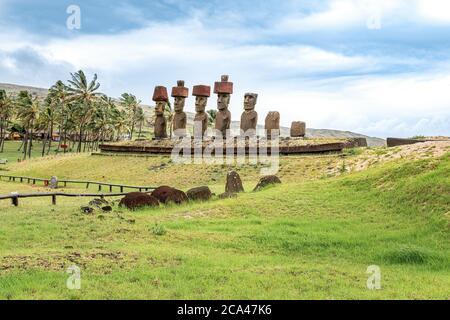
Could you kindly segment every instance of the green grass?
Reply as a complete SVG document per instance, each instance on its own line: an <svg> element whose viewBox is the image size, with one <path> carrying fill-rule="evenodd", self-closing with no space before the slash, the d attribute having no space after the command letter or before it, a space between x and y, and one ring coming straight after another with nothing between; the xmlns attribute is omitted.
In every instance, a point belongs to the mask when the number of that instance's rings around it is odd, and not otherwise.
<svg viewBox="0 0 450 320"><path fill-rule="evenodd" d="M115 206L113 213L82 214L78 208L88 203L87 199L59 199L56 208L50 205L50 199L23 199L18 209L0 201L0 299L115 299L426 299L450 299L450 154L442 158L417 161L400 160L358 173L346 174L337 178L320 179L320 168L311 176L301 171L319 164L326 167L334 158L287 157L282 159L283 184L255 193L242 193L237 199L219 200L131 212ZM168 181L185 188L203 182L214 185L217 192L223 191L223 179L227 168L211 168L200 178L195 166L174 167L147 173L144 168L168 160L163 158L93 157L78 155L35 160L11 166L12 172L24 172L46 176L53 172L83 176L97 173L99 178L110 170L111 180L122 179L127 173L129 183L141 182L155 175L158 183L165 173ZM366 288L367 268L371 265L379 265L382 273L382 289L373 291ZM67 268L74 264L81 268L82 290L70 290L66 288ZM248 191L257 181L257 170L251 167L245 167L241 171ZM0 182L0 193L15 189L26 191L43 188L16 183ZM75 172L76 162L88 172ZM118 169L135 164L125 174ZM178 169L183 180L175 183Z"/></svg>
<svg viewBox="0 0 450 320"><path fill-rule="evenodd" d="M22 161L23 157L23 151L19 149L21 145L21 141L5 141L4 152L0 154L0 159L7 159L10 164L13 164L19 161ZM31 156L33 158L42 158L42 147L43 145L41 141L34 141L33 144ZM52 142L52 147L50 153L51 155L55 155L58 146L58 142ZM5 168L5 166L0 166L0 170Z"/></svg>

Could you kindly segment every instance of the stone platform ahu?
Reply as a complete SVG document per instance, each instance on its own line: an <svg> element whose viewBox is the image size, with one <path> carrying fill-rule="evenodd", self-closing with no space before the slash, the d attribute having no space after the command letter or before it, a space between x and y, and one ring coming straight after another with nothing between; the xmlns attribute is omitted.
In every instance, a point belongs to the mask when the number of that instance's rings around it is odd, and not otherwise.
<svg viewBox="0 0 450 320"><path fill-rule="evenodd" d="M167 87L159 85L154 88L153 97L155 104L154 137L152 141L111 144L100 146L102 151L114 152L164 153L169 154L180 140L191 139L193 144L201 140L202 148L207 148L209 143L219 143L234 138L236 143L242 137L248 149L250 143L256 143L260 152L264 145L279 142L280 153L293 153L338 151L342 150L344 141L317 141L305 138L306 134L306 123L301 121L292 122L290 137L280 137L281 132L280 125L281 115L279 111L272 111L266 114L263 135L258 135L258 113L256 109L259 95L253 91L245 93L243 99L243 111L240 118L239 134L233 138L231 131L232 115L229 108L231 99L234 92L234 84L228 75L222 75L219 80L214 83L213 92L216 96L216 114L213 125L214 134L208 136L208 126L211 122L210 115L206 112L208 100L211 96L211 86L203 84L194 85L191 92L195 100L195 114L193 127L189 129L188 117L185 110L190 91L184 80L178 80L171 90L170 95L173 99L174 113L167 117L167 106L170 105ZM168 133L169 127L171 132L170 139Z"/></svg>

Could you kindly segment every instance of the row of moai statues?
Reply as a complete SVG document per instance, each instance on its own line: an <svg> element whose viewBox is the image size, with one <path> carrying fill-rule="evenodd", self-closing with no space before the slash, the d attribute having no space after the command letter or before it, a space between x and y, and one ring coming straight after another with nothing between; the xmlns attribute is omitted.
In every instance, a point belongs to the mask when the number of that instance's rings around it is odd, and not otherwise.
<svg viewBox="0 0 450 320"><path fill-rule="evenodd" d="M214 93L217 94L217 111L215 123L215 129L225 138L229 132L231 125L231 113L229 109L230 100L233 93L233 82L229 82L229 75L223 75L220 82L215 82L214 89ZM189 90L185 85L184 80L179 80L176 87L172 88L171 95L174 99L174 109L175 113L172 122L172 129L176 137L186 137L187 116L184 110L186 98L189 96ZM195 104L194 133L194 137L206 137L208 126L208 115L206 112L207 103L211 92L211 87L206 85L195 85L193 89L192 95L196 97ZM153 100L156 104L155 109L156 118L154 128L155 139L164 139L168 137L167 132L167 120L164 115L165 107L169 100L167 90L164 86L157 86L154 91ZM240 129L247 135L256 135L256 131L258 119L258 115L255 110L258 96L256 93L246 93L244 97L244 111L241 116ZM271 139L273 135L280 136L280 116L279 112L269 112L265 121L265 130L267 138ZM303 137L305 134L305 123L301 122L293 122L291 130L291 137Z"/></svg>

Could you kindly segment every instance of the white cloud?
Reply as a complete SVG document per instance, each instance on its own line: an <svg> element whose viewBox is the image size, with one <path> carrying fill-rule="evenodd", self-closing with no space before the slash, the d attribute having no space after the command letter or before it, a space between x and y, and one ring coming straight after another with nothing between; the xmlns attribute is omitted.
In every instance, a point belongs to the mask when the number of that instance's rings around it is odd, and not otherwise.
<svg viewBox="0 0 450 320"><path fill-rule="evenodd" d="M260 93L258 107L261 124L267 112L277 110L281 112L283 125L288 126L292 120L305 120L310 127L358 131L367 134L385 136L391 135L406 136L438 132L449 135L450 103L450 66L443 64L437 69L401 75L387 75L369 76L376 71L386 70L389 65L435 66L429 61L404 57L348 55L302 44L252 44L261 37L260 30L241 28L211 28L205 26L197 14L193 19L169 24L161 23L148 26L142 29L113 35L87 35L66 39L37 39L26 33L10 29L0 33L0 56L3 69L0 73L0 82L8 80L30 85L47 86L59 79L69 78L68 70L84 69L90 73L97 72L102 85L101 91L116 97L123 92L133 92L146 103L150 103L153 86L162 84L171 87L177 79L184 79L189 86L201 83L212 85L223 74L229 74L235 83L235 92L231 101L231 109L234 119L239 120L244 92L253 91ZM360 8L362 1L336 0L327 12L314 14L297 28L317 28L325 25L332 26L347 25L361 20L359 13L365 10ZM19 60L28 52L34 52L39 58L34 62L26 56L27 63ZM386 7L391 11L403 1L395 1ZM187 101L187 111L193 111L193 98ZM215 107L215 100L212 96L209 102L210 109ZM367 75L356 78L352 74Z"/></svg>
<svg viewBox="0 0 450 320"><path fill-rule="evenodd" d="M391 19L400 15L404 15L406 10L410 10L411 6L408 0L329 0L327 9L307 15L300 13L293 13L289 15L279 23L278 30L285 32L306 32L317 31L326 29L332 31L356 26L365 27L370 19Z"/></svg>
<svg viewBox="0 0 450 320"><path fill-rule="evenodd" d="M439 24L450 24L450 1L446 0L417 0L417 7L418 15L427 21L432 23Z"/></svg>

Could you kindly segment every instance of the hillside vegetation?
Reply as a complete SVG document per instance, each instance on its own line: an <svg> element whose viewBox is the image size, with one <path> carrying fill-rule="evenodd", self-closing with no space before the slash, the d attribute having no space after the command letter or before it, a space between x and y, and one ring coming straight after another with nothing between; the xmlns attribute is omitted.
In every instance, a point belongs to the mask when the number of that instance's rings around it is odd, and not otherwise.
<svg viewBox="0 0 450 320"><path fill-rule="evenodd" d="M450 153L440 156L411 160L404 157L376 164L363 171L326 174L333 168L342 166L342 158L337 156L282 157L280 175L284 184L255 193L249 192L258 180L258 168L248 165L240 168L247 192L234 199L148 209L132 212L115 207L113 213L96 212L91 215L81 213L79 207L87 204L88 199L60 199L57 206L50 206L50 199L22 199L19 207L11 207L9 202L0 202L2 221L0 225L0 299L34 298L103 299L125 298L184 299L196 298L203 299L385 299L450 299ZM8 165L7 173L77 178L138 184L168 184L184 189L201 184L208 184L217 192L223 192L227 166L176 166L163 157L109 157L81 155L59 156ZM67 268L74 264L81 268L82 290L70 290L66 288ZM379 265L382 273L381 290L368 290L366 269L371 265ZM0 192L42 190L42 187L0 181ZM346 160L355 161L366 154L347 154ZM72 186L66 191L76 191Z"/></svg>

